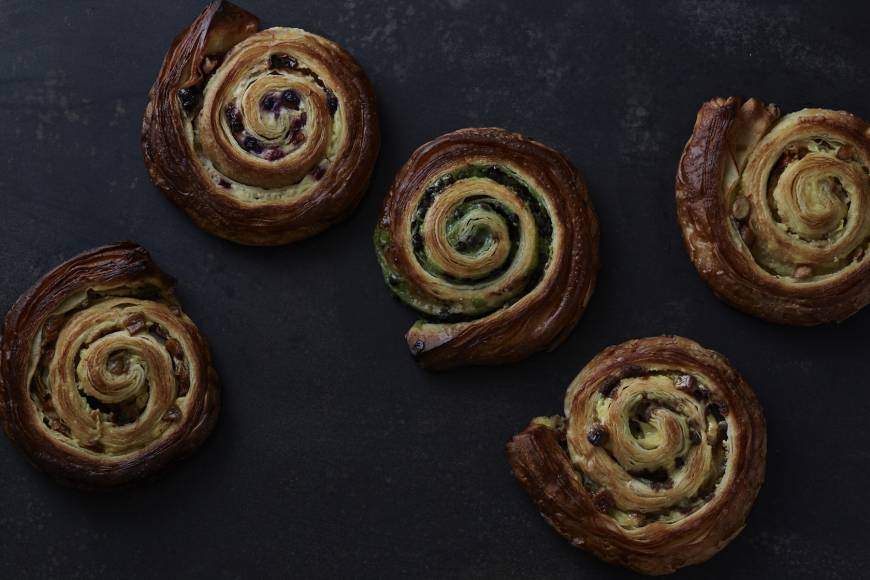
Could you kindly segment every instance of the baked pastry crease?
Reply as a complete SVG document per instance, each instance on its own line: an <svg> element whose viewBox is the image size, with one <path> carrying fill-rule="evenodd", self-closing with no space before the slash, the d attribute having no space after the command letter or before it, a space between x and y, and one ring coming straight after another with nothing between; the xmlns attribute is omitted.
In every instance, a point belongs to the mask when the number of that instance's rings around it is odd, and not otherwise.
<svg viewBox="0 0 870 580"><path fill-rule="evenodd" d="M566 393L564 417L539 417L507 444L512 470L548 523L572 544L606 560L646 574L665 574L712 557L740 532L765 476L766 432L762 410L750 387L724 357L683 337L663 336L629 341L603 350L577 376Z"/></svg>
<svg viewBox="0 0 870 580"><path fill-rule="evenodd" d="M598 267L598 223L581 176L568 160L556 151L520 135L496 128L473 128L448 133L418 148L399 172L384 202L374 237L376 252L386 283L396 296L424 316L405 335L411 352L426 368L443 369L472 364L496 364L518 360L536 351L555 348L573 329L592 295Z"/></svg>
<svg viewBox="0 0 870 580"><path fill-rule="evenodd" d="M687 250L700 275L721 299L746 312L777 323L807 325L843 320L870 304L870 128L864 121L846 112L807 108L781 117L778 108L755 99L731 97L711 100L702 106L680 161L676 183L678 218Z"/></svg>
<svg viewBox="0 0 870 580"><path fill-rule="evenodd" d="M277 245L306 238L345 218L358 204L367 187L379 149L380 135L374 93L362 69L344 49L324 38L295 28L272 28L258 32L258 18L226 1L212 2L193 23L174 40L150 93L142 128L142 147L147 169L153 182L201 227L218 236L250 245Z"/></svg>
<svg viewBox="0 0 870 580"><path fill-rule="evenodd" d="M174 280L159 269L144 248L130 241L86 251L51 270L18 300L7 315L0 344L0 419L6 432L38 468L67 483L85 489L102 489L126 484L152 474L196 449L210 433L219 412L219 385L205 340L174 297Z"/></svg>

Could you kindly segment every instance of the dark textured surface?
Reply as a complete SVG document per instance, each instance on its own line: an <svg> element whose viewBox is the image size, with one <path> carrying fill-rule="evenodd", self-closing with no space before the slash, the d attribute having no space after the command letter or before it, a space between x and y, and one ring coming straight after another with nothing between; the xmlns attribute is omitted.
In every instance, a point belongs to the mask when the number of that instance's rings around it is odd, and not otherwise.
<svg viewBox="0 0 870 580"><path fill-rule="evenodd" d="M659 333L681 333L727 355L755 388L768 416L769 474L745 531L711 562L679 572L677 578L763 577L852 578L866 574L869 455L865 440L870 310L841 324L805 329L774 326L738 313L715 299L688 261L675 220L673 183L677 160L701 102L715 95L743 94L778 103L787 111L806 106L841 108L869 118L867 3L625 2L499 3L454 0L413 7L362 1L279 2L250 0L242 4L271 25L296 25L333 38L349 49L366 69L381 101L383 146L370 193L350 220L307 242L276 249L244 248L200 231L149 184L137 140L146 95L170 41L202 8L201 1L129 2L2 0L0 9L0 102L4 111L0 143L0 305L5 308L45 270L85 248L128 237L147 246L164 269L178 277L184 307L209 338L225 390L223 417L203 449L173 472L145 487L99 497L64 489L37 473L5 439L0 442L0 577L241 577L270 576L627 578L632 575L575 550L548 528L509 473L503 444L535 415L559 413L565 388L586 361L608 344ZM446 131L469 125L497 125L525 133L563 151L585 173L602 225L602 270L597 290L576 331L560 349L508 367L429 374L414 367L401 336L415 316L392 298L381 281L370 239L379 203L396 171L416 146Z"/></svg>

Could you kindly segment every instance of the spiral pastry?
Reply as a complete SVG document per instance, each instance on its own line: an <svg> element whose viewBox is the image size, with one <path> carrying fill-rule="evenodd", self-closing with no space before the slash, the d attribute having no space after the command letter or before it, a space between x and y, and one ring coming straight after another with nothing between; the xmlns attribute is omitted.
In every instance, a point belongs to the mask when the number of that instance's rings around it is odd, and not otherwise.
<svg viewBox="0 0 870 580"><path fill-rule="evenodd" d="M150 475L199 446L211 431L219 410L219 386L206 343L191 320L182 311L173 294L174 280L158 269L145 249L129 241L87 251L53 269L17 301L6 318L0 345L0 418L8 436L21 447L37 467L68 484L87 489L101 489L122 485Z"/></svg>
<svg viewBox="0 0 870 580"><path fill-rule="evenodd" d="M722 549L741 530L765 476L766 432L762 410L750 388L724 357L682 337L664 336L630 341L605 349L583 369L566 392L565 417L538 417L507 445L514 473L549 524L574 545L608 561L648 574L667 574L683 566L704 561Z"/></svg>
<svg viewBox="0 0 870 580"><path fill-rule="evenodd" d="M374 93L361 68L347 52L331 41L299 29L273 28L257 32L258 18L228 2L213 1L192 24L175 39L152 88L142 127L143 155L152 181L201 227L218 236L249 245L277 245L306 238L345 218L356 207L367 187L379 149L380 137Z"/></svg>
<svg viewBox="0 0 870 580"><path fill-rule="evenodd" d="M720 298L746 312L774 322L797 325L811 325L845 319L870 303L870 126L850 113L808 108L782 117L776 107L757 100L732 97L706 102L698 114L693 133L683 151L676 182L678 218L689 254L700 274Z"/></svg>
<svg viewBox="0 0 870 580"><path fill-rule="evenodd" d="M440 369L473 364L495 364L517 360L537 351L557 347L576 324L593 292L598 266L598 223L583 181L575 168L560 153L522 136L497 128L465 129L444 135L418 148L397 175L384 204L375 235L376 252L387 284L399 298L424 316L405 336L411 351L425 367Z"/></svg>

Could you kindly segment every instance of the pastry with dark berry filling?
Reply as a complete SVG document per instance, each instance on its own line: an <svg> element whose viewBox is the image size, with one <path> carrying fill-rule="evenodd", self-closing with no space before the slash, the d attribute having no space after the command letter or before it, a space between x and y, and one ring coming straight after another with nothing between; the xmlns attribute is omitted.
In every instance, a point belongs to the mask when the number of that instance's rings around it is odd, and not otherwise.
<svg viewBox="0 0 870 580"><path fill-rule="evenodd" d="M212 2L189 27L178 36L169 51L151 92L143 123L142 140L144 160L153 182L200 226L218 236L249 245L278 245L306 238L345 218L358 204L366 190L379 149L380 135L374 93L363 71L350 54L330 40L296 28L272 28L258 32L258 18L226 1Z"/></svg>

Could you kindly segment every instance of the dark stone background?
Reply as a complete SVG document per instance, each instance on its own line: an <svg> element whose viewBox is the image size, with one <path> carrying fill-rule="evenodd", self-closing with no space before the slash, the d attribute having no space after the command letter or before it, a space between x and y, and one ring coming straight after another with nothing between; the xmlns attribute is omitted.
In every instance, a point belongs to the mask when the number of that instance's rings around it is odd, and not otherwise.
<svg viewBox="0 0 870 580"><path fill-rule="evenodd" d="M380 98L384 144L369 194L352 218L318 237L287 247L264 249L236 246L200 231L149 183L139 152L139 128L147 93L171 40L203 8L202 0L148 2L0 0L0 308L5 309L48 268L84 249L118 239L139 240L178 281L185 308L209 338L225 390L225 405L217 430L199 453L152 484L110 495L86 495L61 487L33 470L4 437L0 443L0 577L349 577L626 578L632 575L572 548L548 527L510 475L503 444L535 415L559 413L566 386L586 362L605 346L634 337L677 332L725 354L746 375L765 407L769 431L768 478L744 532L711 562L679 572L678 578L784 577L853 578L867 573L869 504L866 498L869 454L866 440L869 308L842 324L811 328L783 328L743 315L717 301L695 272L682 246L674 209L674 169L701 102L716 95L743 94L779 103L785 111L816 105L868 116L868 4L719 2L477 2L466 0L401 5L390 2L248 0L242 4L269 25L295 25L327 36L346 46L366 69ZM602 225L602 272L588 311L568 341L556 351L510 366L431 374L415 367L401 336L416 317L384 288L370 240L378 208L394 174L416 146L450 129L490 125L521 131L564 152L584 173Z"/></svg>

